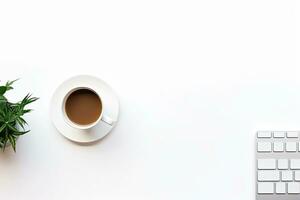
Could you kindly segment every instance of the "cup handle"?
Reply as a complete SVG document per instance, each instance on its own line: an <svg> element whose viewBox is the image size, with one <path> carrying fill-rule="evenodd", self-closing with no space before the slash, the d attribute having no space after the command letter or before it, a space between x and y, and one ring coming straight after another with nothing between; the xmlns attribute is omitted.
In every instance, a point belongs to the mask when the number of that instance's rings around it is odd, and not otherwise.
<svg viewBox="0 0 300 200"><path fill-rule="evenodd" d="M101 121L102 121L107 124L111 126L113 126L114 122L111 118L103 115L101 119Z"/></svg>

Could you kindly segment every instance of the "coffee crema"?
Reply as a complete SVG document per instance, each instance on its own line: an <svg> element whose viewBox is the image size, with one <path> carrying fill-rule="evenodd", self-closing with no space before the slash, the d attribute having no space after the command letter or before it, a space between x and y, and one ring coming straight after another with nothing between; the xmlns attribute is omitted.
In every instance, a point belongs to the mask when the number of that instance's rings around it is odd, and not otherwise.
<svg viewBox="0 0 300 200"><path fill-rule="evenodd" d="M87 125L96 122L100 116L102 111L102 104L100 99L98 95L94 92L88 89L78 89L70 94L67 99L65 103L65 111L69 119L73 122L80 125Z"/></svg>

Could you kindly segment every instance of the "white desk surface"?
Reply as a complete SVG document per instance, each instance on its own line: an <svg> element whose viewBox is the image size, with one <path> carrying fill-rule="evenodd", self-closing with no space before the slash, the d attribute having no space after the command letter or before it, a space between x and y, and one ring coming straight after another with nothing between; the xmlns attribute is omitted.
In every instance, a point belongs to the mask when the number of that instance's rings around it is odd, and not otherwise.
<svg viewBox="0 0 300 200"><path fill-rule="evenodd" d="M19 200L86 200L142 200L188 200L211 199L254 200L254 134L257 129L279 129L300 130L300 3L296 0L259 0L243 1L239 0L187 1L156 0L150 1L121 1L63 0L41 1L0 1L0 79L4 81L22 77L15 85L15 90L9 94L10 99L19 99L29 91L42 98L32 106L36 110L27 117L33 131L18 140L17 153L8 150L0 154L0 199ZM49 116L49 102L54 89L64 80L76 74L91 74L99 77L111 85L118 94L121 104L121 113L118 125L108 137L90 147L77 145L60 136L52 125Z"/></svg>

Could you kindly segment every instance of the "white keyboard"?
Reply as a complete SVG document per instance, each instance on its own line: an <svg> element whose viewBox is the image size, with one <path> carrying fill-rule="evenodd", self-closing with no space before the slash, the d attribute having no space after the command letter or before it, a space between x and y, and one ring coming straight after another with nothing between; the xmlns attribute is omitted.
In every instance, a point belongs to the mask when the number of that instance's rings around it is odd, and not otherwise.
<svg viewBox="0 0 300 200"><path fill-rule="evenodd" d="M256 140L256 200L300 200L300 135L298 131L259 131L258 130Z"/></svg>

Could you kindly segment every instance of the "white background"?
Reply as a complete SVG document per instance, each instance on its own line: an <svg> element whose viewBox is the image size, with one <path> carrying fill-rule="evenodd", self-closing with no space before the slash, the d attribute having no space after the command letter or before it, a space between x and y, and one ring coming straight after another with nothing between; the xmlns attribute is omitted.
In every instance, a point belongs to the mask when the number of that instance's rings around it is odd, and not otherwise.
<svg viewBox="0 0 300 200"><path fill-rule="evenodd" d="M12 100L20 99L29 91L42 98L32 106L35 110L26 117L33 131L19 139L16 154L10 149L0 154L0 199L19 200L50 200L54 199L73 200L120 200L183 200L216 199L247 200L254 199L254 137L256 129L300 130L300 2L296 0L205 0L172 0L130 1L54 0L50 1L30 0L25 1L3 0L0 4L0 79L4 81L22 77L8 97ZM62 137L52 125L49 116L49 103L54 90L64 80L77 74L89 74L97 76L111 85L119 96L121 104L121 113L117 127L103 140L91 146L76 145Z"/></svg>

